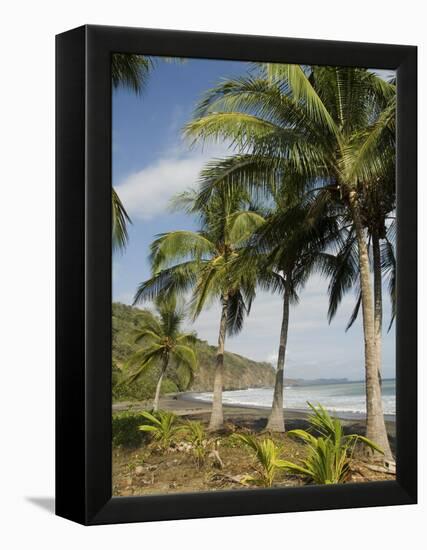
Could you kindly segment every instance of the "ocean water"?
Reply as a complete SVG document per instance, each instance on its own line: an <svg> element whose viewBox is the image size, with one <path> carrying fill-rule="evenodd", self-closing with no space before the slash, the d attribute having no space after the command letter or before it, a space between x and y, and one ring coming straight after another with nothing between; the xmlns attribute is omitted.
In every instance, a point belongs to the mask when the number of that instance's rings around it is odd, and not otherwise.
<svg viewBox="0 0 427 550"><path fill-rule="evenodd" d="M342 383L320 384L293 386L284 387L284 407L288 409L303 410L308 410L307 400L315 405L320 403L328 410L334 413L339 413L343 416L362 415L366 413L365 400L365 386L363 382L350 381ZM273 388L250 388L245 390L223 391L223 404L238 405L269 408L272 402ZM395 379L387 379L382 382L383 409L385 415L395 415ZM208 402L212 401L212 392L192 394L192 398Z"/></svg>

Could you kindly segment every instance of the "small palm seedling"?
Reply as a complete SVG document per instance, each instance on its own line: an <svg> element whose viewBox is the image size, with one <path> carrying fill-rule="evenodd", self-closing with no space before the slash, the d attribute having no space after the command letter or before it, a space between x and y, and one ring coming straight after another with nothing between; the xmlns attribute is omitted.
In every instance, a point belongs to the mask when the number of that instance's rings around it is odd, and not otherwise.
<svg viewBox="0 0 427 550"><path fill-rule="evenodd" d="M158 411L154 414L144 411L140 414L149 422L139 426L139 430L151 433L154 440L158 442L163 449L168 449L174 438L183 428L179 425L177 425L177 418L175 414L167 411Z"/></svg>
<svg viewBox="0 0 427 550"><path fill-rule="evenodd" d="M344 483L347 479L352 457L356 443L360 442L380 453L384 452L371 441L365 437L355 434L344 435L342 425L339 419L331 417L327 411L319 404L317 408L308 403L313 412L309 419L311 429L318 434L318 438L307 430L293 430L288 432L289 436L298 438L306 443L308 447L307 457L299 465L288 461L283 461L285 469L289 472L306 477L317 484Z"/></svg>
<svg viewBox="0 0 427 550"><path fill-rule="evenodd" d="M241 482L247 482L266 487L271 487L274 481L278 469L284 468L284 461L279 458L280 449L272 439L267 438L260 441L255 436L240 434L234 434L232 437L243 443L252 450L257 463L255 467L257 472L257 476L246 475Z"/></svg>
<svg viewBox="0 0 427 550"><path fill-rule="evenodd" d="M191 451L199 468L203 465L209 452L210 452L214 442L214 440L207 437L205 429L201 422L193 421L188 420L183 429L185 430L187 439L191 445Z"/></svg>

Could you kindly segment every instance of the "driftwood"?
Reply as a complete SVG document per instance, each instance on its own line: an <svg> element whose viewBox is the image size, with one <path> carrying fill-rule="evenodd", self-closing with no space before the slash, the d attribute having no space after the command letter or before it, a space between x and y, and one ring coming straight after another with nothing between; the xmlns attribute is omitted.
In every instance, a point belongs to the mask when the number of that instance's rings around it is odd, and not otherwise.
<svg viewBox="0 0 427 550"><path fill-rule="evenodd" d="M219 481L230 482L238 484L247 486L248 485L245 481L246 475L239 475L233 476L225 474L219 473L217 473L212 475L211 480L214 481Z"/></svg>
<svg viewBox="0 0 427 550"><path fill-rule="evenodd" d="M395 462L389 461L384 461L384 465L382 466L374 464L366 463L364 463L364 467L365 467L373 471L382 473L391 474L396 474L396 466Z"/></svg>
<svg viewBox="0 0 427 550"><path fill-rule="evenodd" d="M214 462L215 465L221 469L225 468L224 467L224 464L217 450L215 449L211 451L211 452L209 455L210 458L213 458Z"/></svg>
<svg viewBox="0 0 427 550"><path fill-rule="evenodd" d="M382 465L365 462L360 462L360 464L354 463L352 464L351 469L354 472L359 474L364 477L367 477L365 473L362 468L364 468L375 472L393 475L396 473L396 466L395 462L389 461L384 461Z"/></svg>

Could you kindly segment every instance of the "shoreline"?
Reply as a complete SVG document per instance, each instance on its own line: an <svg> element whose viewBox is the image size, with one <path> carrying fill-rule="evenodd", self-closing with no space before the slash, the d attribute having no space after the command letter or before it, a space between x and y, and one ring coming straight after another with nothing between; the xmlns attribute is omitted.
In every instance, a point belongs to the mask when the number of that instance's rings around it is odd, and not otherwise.
<svg viewBox="0 0 427 550"><path fill-rule="evenodd" d="M179 400L211 406L212 400L196 398L194 395L199 395L199 392L180 392L182 393L164 395L164 397L173 396L173 399L179 401ZM329 410L330 414L342 420L359 420L364 421L366 418L366 414L357 412L345 411L333 411ZM235 409L252 409L261 412L268 413L271 407L269 406L246 404L239 404L223 403L224 410L228 408ZM297 414L308 415L311 411L307 409L297 409L284 407L284 411L285 417L287 413L291 415ZM385 421L390 422L395 422L395 415L391 414L384 414Z"/></svg>
<svg viewBox="0 0 427 550"><path fill-rule="evenodd" d="M160 408L174 413L178 416L188 417L207 422L211 411L211 402L193 398L195 392L180 392L182 393L166 394L160 398ZM265 425L269 410L268 407L245 405L233 405L224 403L224 419L229 421L261 427ZM349 427L358 432L362 433L365 427L365 415L348 414L337 412L336 417L340 419L344 427ZM306 423L310 411L284 408L284 419L291 428L301 426ZM113 413L122 412L137 412L151 408L151 401L143 402L122 402L113 404ZM386 428L390 436L394 439L396 432L396 423L394 415L385 415Z"/></svg>

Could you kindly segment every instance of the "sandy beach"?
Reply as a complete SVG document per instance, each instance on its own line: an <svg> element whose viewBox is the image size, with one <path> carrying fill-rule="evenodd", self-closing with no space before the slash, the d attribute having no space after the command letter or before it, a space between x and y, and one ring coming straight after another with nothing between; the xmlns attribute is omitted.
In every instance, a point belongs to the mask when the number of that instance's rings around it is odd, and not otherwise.
<svg viewBox="0 0 427 550"><path fill-rule="evenodd" d="M207 422L211 411L211 404L194 398L191 392L171 394L160 397L160 409L171 411L178 416L190 417L195 420L199 420ZM239 425L258 430L264 428L270 409L246 405L235 406L223 404L225 420L230 420ZM303 428L307 426L306 420L309 413L305 411L288 409L284 409L285 421L288 429ZM365 419L360 415L349 418L349 414L343 415L337 414L346 429L355 433L364 433ZM151 402L123 402L113 404L113 412L131 411L135 412L151 408ZM388 416L386 420L386 426L393 448L396 432L396 426L394 417Z"/></svg>

